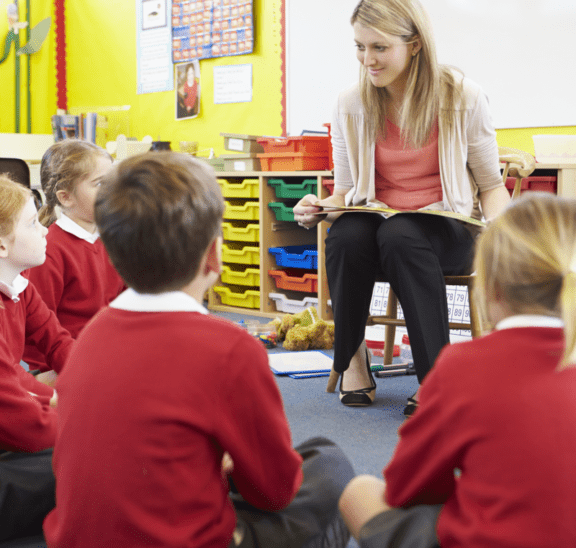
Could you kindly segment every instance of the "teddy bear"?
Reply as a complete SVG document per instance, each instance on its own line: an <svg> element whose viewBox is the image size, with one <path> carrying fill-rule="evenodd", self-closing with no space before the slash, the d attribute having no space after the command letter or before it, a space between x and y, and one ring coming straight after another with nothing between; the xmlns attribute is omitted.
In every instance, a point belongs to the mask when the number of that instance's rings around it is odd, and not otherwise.
<svg viewBox="0 0 576 548"><path fill-rule="evenodd" d="M283 341L283 347L288 350L292 351L296 351L316 349L332 349L334 340L334 325L319 318L317 311L315 307L309 307L297 314L286 314L281 318L276 319L271 323L276 326L277 336L277 341Z"/></svg>

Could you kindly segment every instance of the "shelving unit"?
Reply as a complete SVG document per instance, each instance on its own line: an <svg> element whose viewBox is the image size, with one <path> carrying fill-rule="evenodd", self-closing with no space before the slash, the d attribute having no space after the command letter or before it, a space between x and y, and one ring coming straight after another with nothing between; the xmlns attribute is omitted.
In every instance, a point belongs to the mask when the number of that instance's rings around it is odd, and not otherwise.
<svg viewBox="0 0 576 548"><path fill-rule="evenodd" d="M279 185L272 186L267 183L272 179L281 179L296 186L302 184L308 194L310 183L304 184L305 180L314 179L316 191L321 199L327 197L329 192L322 182L333 177L332 171L248 172L217 172L218 179L227 181L220 184L224 192L232 197L224 199L229 203L227 211L241 212L254 209L255 203L259 205L258 229L254 228L255 221L243 221L235 219L224 219L228 229L225 233L225 248L239 254L248 245L251 249L246 253L251 255L250 264L244 263L242 267L251 270L249 279L254 280L254 269L259 269L260 286L242 286L241 289L246 291L246 306L233 306L223 303L222 290L211 289L209 293L208 306L211 310L236 312L273 317L284 314L277 309L275 300L269 297L270 293L281 294L290 300L300 300L307 306L311 298L318 299L317 309L321 317L328 320L332 319L332 311L328 304L329 295L324 268L324 243L328 227L327 223L320 223L316 230L306 230L291 220L279 220L269 203L284 203L286 213L299 199L278 197L275 190ZM275 256L268 251L270 247L317 245L317 292L311 293L278 288L274 278L268 274L270 270L278 270ZM244 199L244 208L235 193L236 188L240 189L247 179L258 179L258 198L249 197ZM242 241L234 238L241 238L246 231L259 233L257 242ZM227 272L239 269L239 264L227 264L225 252L223 259ZM259 264L254 264L254 249L257 245L259 252ZM259 291L259 306L255 306L254 291ZM227 287L227 284L221 279L215 286ZM243 222L252 225L251 230L240 226Z"/></svg>

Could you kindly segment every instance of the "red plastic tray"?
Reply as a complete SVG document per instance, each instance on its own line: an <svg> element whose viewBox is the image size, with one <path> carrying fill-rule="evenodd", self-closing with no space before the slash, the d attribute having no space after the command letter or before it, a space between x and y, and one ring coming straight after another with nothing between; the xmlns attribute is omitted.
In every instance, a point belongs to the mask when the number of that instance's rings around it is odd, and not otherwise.
<svg viewBox="0 0 576 548"><path fill-rule="evenodd" d="M329 164L329 160L327 154L312 154L287 152L289 153L271 153L257 154L261 161L261 170L266 171L301 171L328 170Z"/></svg>
<svg viewBox="0 0 576 548"><path fill-rule="evenodd" d="M258 143L262 144L265 153L302 153L329 156L330 148L330 136L319 135L319 136L277 137L261 137L257 139Z"/></svg>
<svg viewBox="0 0 576 548"><path fill-rule="evenodd" d="M306 273L300 276L295 275L297 271L289 270L268 270L269 275L275 279L277 288L282 289L300 291L311 293L317 292L318 280L318 275L316 274Z"/></svg>
<svg viewBox="0 0 576 548"><path fill-rule="evenodd" d="M322 185L327 188L330 193L330 195L333 195L334 189L334 179L323 179L322 181Z"/></svg>
<svg viewBox="0 0 576 548"><path fill-rule="evenodd" d="M526 177L521 180L521 193L528 191L539 191L548 192L556 194L557 190L557 177L553 176L532 176L530 177ZM512 195L516 180L514 177L508 177L505 186Z"/></svg>

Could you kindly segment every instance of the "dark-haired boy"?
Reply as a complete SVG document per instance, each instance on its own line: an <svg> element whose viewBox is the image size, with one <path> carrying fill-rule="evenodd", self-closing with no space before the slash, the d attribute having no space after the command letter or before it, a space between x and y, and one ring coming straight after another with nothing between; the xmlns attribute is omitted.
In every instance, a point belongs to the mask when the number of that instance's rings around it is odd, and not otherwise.
<svg viewBox="0 0 576 548"><path fill-rule="evenodd" d="M225 204L213 172L207 165L181 154L155 152L122 161L104 180L94 209L100 234L111 260L130 288L93 319L80 336L69 363L57 383L60 401L58 436L54 454L54 468L57 479L57 506L43 524L49 547L143 546L174 547L248 547L345 546L348 538L337 511L337 499L354 472L338 447L324 439L311 440L295 452L279 394L262 345L233 323L209 315L201 304L204 294L220 274L221 224ZM229 493L229 477L234 489Z"/></svg>

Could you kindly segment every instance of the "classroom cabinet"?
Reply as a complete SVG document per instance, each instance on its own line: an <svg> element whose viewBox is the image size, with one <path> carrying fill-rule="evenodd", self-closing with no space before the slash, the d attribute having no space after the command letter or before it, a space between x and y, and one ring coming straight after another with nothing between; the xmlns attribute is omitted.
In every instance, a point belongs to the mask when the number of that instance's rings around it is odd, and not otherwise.
<svg viewBox="0 0 576 548"><path fill-rule="evenodd" d="M279 172L262 171L258 172L216 172L226 203L223 225L222 272L219 280L208 294L208 309L275 317L314 305L323 319L333 319L324 267L324 243L329 224L322 222L315 229L305 230L294 221L292 208L304 194L316 194L323 198L328 197L333 174L329 171L301 171Z"/></svg>

